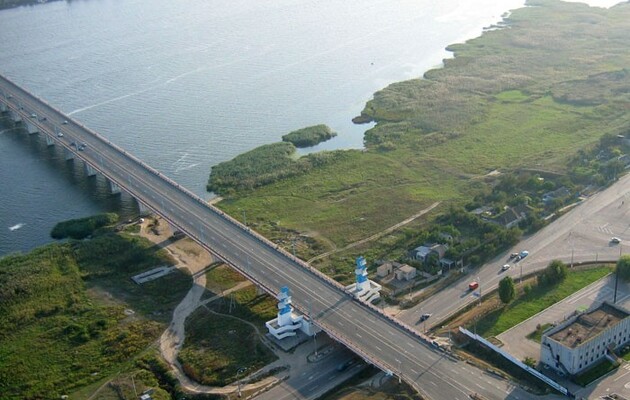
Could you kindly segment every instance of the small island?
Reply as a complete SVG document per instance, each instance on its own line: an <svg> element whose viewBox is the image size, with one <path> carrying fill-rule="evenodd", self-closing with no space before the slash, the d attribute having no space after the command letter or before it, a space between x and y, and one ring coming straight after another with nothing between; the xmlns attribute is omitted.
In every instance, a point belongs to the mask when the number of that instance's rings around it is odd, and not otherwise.
<svg viewBox="0 0 630 400"><path fill-rule="evenodd" d="M312 126L293 131L286 135L282 136L282 141L292 143L295 147L300 148L311 147L337 136L337 133L335 132L328 126L323 124Z"/></svg>

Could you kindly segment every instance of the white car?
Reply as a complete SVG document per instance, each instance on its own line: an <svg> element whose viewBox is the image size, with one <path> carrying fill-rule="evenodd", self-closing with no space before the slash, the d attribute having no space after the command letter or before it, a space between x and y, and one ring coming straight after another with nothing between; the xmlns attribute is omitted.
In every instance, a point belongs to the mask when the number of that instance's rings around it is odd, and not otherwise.
<svg viewBox="0 0 630 400"><path fill-rule="evenodd" d="M61 132L58 132L57 135L58 137L62 137L65 135Z"/></svg>
<svg viewBox="0 0 630 400"><path fill-rule="evenodd" d="M506 270L510 269L510 265L508 264L504 264L506 265L503 265L501 269L502 271L506 271Z"/></svg>
<svg viewBox="0 0 630 400"><path fill-rule="evenodd" d="M613 243L617 244L621 242L621 239L617 237L612 237L610 240L611 243Z"/></svg>

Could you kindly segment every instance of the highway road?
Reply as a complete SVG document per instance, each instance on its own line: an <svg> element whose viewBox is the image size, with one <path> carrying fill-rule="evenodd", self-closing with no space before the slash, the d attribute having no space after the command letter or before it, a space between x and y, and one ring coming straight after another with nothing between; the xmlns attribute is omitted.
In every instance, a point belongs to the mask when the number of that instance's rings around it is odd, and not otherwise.
<svg viewBox="0 0 630 400"><path fill-rule="evenodd" d="M462 307L474 301L478 301L478 290L471 292L467 289L469 282L478 280L482 294L497 288L499 280L508 275L518 282L521 276L546 267L551 260L557 259L576 264L582 261L605 260L616 261L624 250L630 250L630 175L626 175L613 185L587 199L554 222L521 242L516 246L479 269L471 272L454 284L411 309L401 312L397 317L413 327L418 321L419 316L423 313L433 314L426 324L427 329L436 325ZM527 249L531 254L516 264L507 257L512 252L519 252ZM512 266L508 271L502 272L500 267L508 262ZM621 243L616 244L609 241L613 237L621 238Z"/></svg>
<svg viewBox="0 0 630 400"><path fill-rule="evenodd" d="M479 392L489 399L532 398L507 382L486 375L465 363L452 361L408 330L379 312L353 299L340 288L275 246L167 178L100 136L8 80L0 76L0 100L43 131L54 137L58 144L73 152L132 195L228 264L236 268L270 293L277 293L283 285L289 286L293 294L294 305L301 310L311 310L314 321L330 335L343 343L365 359L400 376L422 394L431 399L464 400L472 392ZM70 142L85 143L87 149L78 152ZM54 134L56 128L65 134L61 138ZM31 113L37 114L38 118L30 118Z"/></svg>

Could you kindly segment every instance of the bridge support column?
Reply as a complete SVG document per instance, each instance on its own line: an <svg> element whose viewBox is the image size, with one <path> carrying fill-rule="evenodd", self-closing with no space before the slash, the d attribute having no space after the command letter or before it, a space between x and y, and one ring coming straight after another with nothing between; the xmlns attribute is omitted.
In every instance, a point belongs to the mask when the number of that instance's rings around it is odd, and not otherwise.
<svg viewBox="0 0 630 400"><path fill-rule="evenodd" d="M94 176L99 172L90 165L86 163L84 163L84 168L85 172L88 177Z"/></svg>
<svg viewBox="0 0 630 400"><path fill-rule="evenodd" d="M65 159L66 160L73 160L75 156L73 152L67 149L64 149Z"/></svg>
<svg viewBox="0 0 630 400"><path fill-rule="evenodd" d="M55 142L53 138L49 135L45 135L46 141L47 146L51 146L55 145Z"/></svg>
<svg viewBox="0 0 630 400"><path fill-rule="evenodd" d="M138 205L139 212L144 215L146 214L150 214L151 212L151 210L143 203L137 199L136 200L136 201Z"/></svg>
<svg viewBox="0 0 630 400"><path fill-rule="evenodd" d="M21 115L15 111L11 110L9 110L9 113L11 118L14 122L18 122L22 121Z"/></svg>
<svg viewBox="0 0 630 400"><path fill-rule="evenodd" d="M33 124L29 122L26 122L26 127L29 134L33 134L38 132L38 127Z"/></svg>
<svg viewBox="0 0 630 400"><path fill-rule="evenodd" d="M108 180L110 191L111 194L120 194L121 192L121 188L114 182L110 180Z"/></svg>
<svg viewBox="0 0 630 400"><path fill-rule="evenodd" d="M3 102L0 102L0 112L6 112L8 109L7 105Z"/></svg>

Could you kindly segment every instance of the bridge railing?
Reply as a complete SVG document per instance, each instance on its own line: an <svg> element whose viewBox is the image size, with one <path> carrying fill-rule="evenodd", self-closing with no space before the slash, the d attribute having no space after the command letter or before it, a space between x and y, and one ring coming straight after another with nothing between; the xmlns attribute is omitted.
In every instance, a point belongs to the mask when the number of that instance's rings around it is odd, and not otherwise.
<svg viewBox="0 0 630 400"><path fill-rule="evenodd" d="M188 196L213 213L229 221L236 227L299 266L306 271L339 290L354 299L353 295L346 292L344 286L263 236L212 205L146 163L80 122L63 113L63 112L37 96L27 92L40 102L61 115L93 136L118 152ZM238 270L274 297L276 292L264 283L260 281L242 267L230 261L230 258L224 255L217 249L212 249L194 233L186 229L153 206L144 201L146 205L170 223L177 227L207 250L214 254L225 262ZM384 318L394 325L398 326L413 336L419 338L430 347L430 338L384 312L370 303L359 302L374 313ZM392 367L385 363L370 356L344 336L328 327L317 324L323 329L333 335L335 339L347 345L364 358L375 365L386 370L393 371ZM118 181L100 167L80 157L86 162L99 171L109 179L117 183L126 191L136 198L141 200L143 196L135 192L132 186ZM26 91L5 77L3 78L21 90Z"/></svg>

